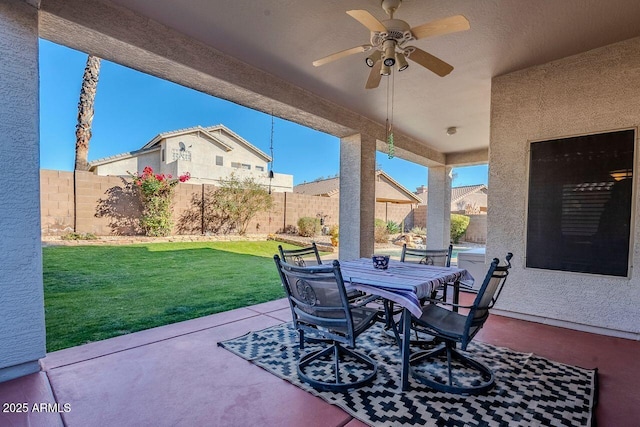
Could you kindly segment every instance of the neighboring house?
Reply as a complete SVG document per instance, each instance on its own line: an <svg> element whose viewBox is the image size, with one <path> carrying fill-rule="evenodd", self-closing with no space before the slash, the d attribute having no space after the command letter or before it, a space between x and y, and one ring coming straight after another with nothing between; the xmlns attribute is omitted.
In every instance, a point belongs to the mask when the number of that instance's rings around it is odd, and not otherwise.
<svg viewBox="0 0 640 427"><path fill-rule="evenodd" d="M293 192L293 175L274 174L273 179L269 179L268 164L272 158L222 124L205 128L200 126L161 133L138 150L92 161L90 163L90 171L94 171L97 175L107 175L126 176L130 172L141 172L145 166L150 166L158 173L175 176L189 172L191 177L190 184L219 184L220 180L228 177L233 173L239 177L252 176L265 187L271 186L273 192Z"/></svg>
<svg viewBox="0 0 640 427"><path fill-rule="evenodd" d="M376 202L383 202L398 204L418 204L423 203L421 199L396 181L390 176L382 170L376 171L375 188ZM340 177L323 179L301 184L295 186L293 190L296 193L335 198L339 198Z"/></svg>
<svg viewBox="0 0 640 427"><path fill-rule="evenodd" d="M451 212L463 214L487 214L487 198L488 190L487 186L483 184L466 186L452 187L451 192ZM415 194L422 200L421 204L427 204L428 188L424 186L419 186Z"/></svg>

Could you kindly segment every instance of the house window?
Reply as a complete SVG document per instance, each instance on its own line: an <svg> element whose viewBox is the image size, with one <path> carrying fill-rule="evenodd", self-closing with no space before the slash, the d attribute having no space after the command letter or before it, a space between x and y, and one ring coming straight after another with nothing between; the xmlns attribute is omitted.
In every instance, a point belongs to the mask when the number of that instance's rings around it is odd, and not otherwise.
<svg viewBox="0 0 640 427"><path fill-rule="evenodd" d="M163 148L161 151L161 161L164 162L165 160L165 151Z"/></svg>
<svg viewBox="0 0 640 427"><path fill-rule="evenodd" d="M231 162L231 167L234 168L240 168L241 166L242 165L238 162Z"/></svg>
<svg viewBox="0 0 640 427"><path fill-rule="evenodd" d="M251 165L247 164L241 164L241 168L244 169L249 170L251 169Z"/></svg>
<svg viewBox="0 0 640 427"><path fill-rule="evenodd" d="M262 166L255 166L255 169L258 171L264 172L262 171L264 171L264 167Z"/></svg>
<svg viewBox="0 0 640 427"><path fill-rule="evenodd" d="M219 166L223 166L223 157L221 156L216 156L216 165Z"/></svg>
<svg viewBox="0 0 640 427"><path fill-rule="evenodd" d="M629 272L629 259L632 212L635 130L611 132L530 143L530 154L526 255L526 267L627 277Z"/></svg>

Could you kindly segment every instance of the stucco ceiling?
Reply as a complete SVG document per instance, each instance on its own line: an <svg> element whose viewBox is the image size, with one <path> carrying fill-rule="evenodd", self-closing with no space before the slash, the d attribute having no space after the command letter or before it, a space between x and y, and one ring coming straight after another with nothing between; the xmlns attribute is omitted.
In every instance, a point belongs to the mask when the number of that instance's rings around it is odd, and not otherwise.
<svg viewBox="0 0 640 427"><path fill-rule="evenodd" d="M402 73L395 73L394 125L400 131L443 153L453 153L487 148L489 143L491 77L536 65L640 35L640 0L433 0L405 0L395 17L407 21L411 26L460 13L471 22L469 31L416 41L415 45L441 58L456 67L449 76L442 78L415 64ZM381 20L387 18L377 0L180 0L113 0L111 1L185 34L229 55L380 123L384 123L386 115L386 77L377 90L366 90L364 86L369 70L364 63L365 53L357 54L317 68L311 62L333 52L369 42L369 31L344 12L353 9L365 9ZM450 126L458 126L458 134L448 137L445 131Z"/></svg>

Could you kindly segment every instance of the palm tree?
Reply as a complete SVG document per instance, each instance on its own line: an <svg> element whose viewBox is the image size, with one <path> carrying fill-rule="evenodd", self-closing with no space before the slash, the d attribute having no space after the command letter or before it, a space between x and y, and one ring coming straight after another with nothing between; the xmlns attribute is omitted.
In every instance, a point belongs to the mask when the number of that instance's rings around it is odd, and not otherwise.
<svg viewBox="0 0 640 427"><path fill-rule="evenodd" d="M94 115L94 103L99 76L101 59L92 55L88 55L86 66L84 71L78 106L78 119L76 129L75 170L80 170L85 171L89 169L88 158L89 144L92 134L91 128Z"/></svg>

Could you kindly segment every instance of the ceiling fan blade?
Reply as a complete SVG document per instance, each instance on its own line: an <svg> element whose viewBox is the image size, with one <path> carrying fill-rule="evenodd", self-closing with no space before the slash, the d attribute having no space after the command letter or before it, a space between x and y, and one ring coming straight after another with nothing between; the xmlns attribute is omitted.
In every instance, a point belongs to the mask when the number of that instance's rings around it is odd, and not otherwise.
<svg viewBox="0 0 640 427"><path fill-rule="evenodd" d="M313 62L313 65L317 67L336 60L353 54L363 52L369 50L371 47L371 45L361 45L335 53L320 59Z"/></svg>
<svg viewBox="0 0 640 427"><path fill-rule="evenodd" d="M373 89L378 87L380 83L382 77L380 73L382 62L381 60L377 60L371 70L365 86L366 89Z"/></svg>
<svg viewBox="0 0 640 427"><path fill-rule="evenodd" d="M426 23L412 28L411 31L415 39L419 39L463 31L470 29L469 21L463 15L457 15Z"/></svg>
<svg viewBox="0 0 640 427"><path fill-rule="evenodd" d="M406 49L409 53L407 57L413 61L426 68L438 75L442 77L446 76L452 71L454 67L438 58L420 49L413 47L411 47Z"/></svg>
<svg viewBox="0 0 640 427"><path fill-rule="evenodd" d="M381 22L367 11L365 10L351 10L346 12L348 14L358 21L372 32L385 32L386 28Z"/></svg>

